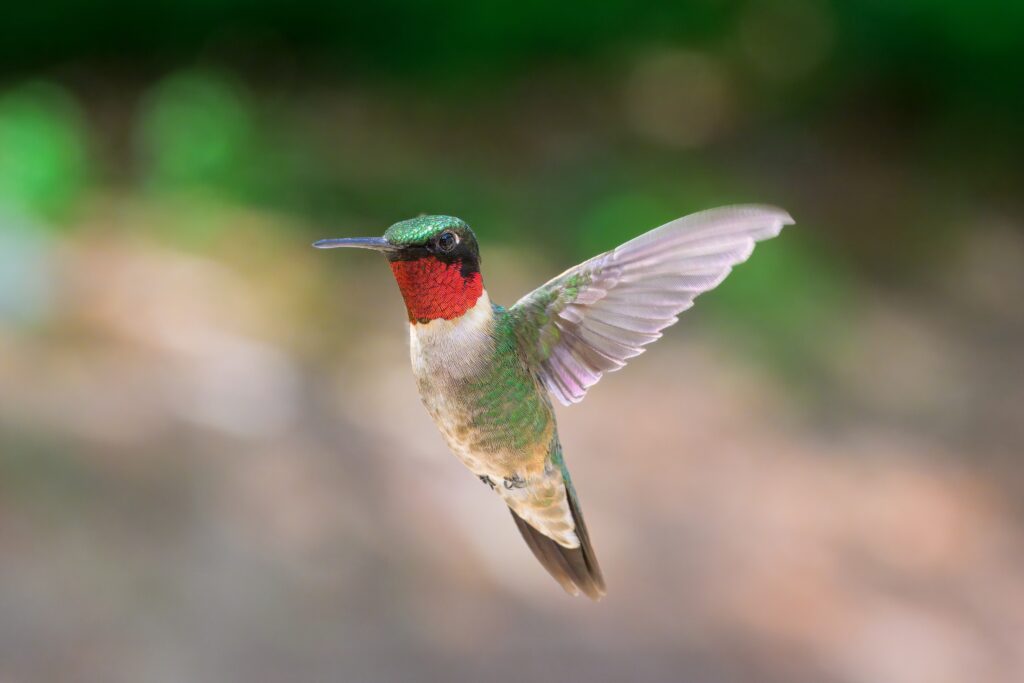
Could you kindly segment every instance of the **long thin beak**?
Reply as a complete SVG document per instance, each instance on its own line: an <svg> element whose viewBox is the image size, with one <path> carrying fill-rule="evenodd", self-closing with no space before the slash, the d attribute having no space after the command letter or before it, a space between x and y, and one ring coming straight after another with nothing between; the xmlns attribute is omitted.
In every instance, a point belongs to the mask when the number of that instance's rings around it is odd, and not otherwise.
<svg viewBox="0 0 1024 683"><path fill-rule="evenodd" d="M324 249L345 247L369 249L386 252L397 251L398 247L394 246L382 237L369 237L367 238L341 238L323 239L313 243L313 247Z"/></svg>

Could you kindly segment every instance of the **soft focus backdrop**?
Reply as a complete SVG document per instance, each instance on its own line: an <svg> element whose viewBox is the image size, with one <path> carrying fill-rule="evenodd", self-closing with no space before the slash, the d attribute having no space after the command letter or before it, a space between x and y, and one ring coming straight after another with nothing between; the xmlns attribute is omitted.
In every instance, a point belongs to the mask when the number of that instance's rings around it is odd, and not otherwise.
<svg viewBox="0 0 1024 683"><path fill-rule="evenodd" d="M0 25L0 682L573 681L848 683L1010 683L1024 680L1024 3L991 0L591 2L290 2L215 0L84 2L9 2ZM491 296L506 304L566 267L684 213L733 202L771 202L789 209L799 224L766 245L625 371L606 377L582 405L559 411L563 440L611 592L601 604L566 597L533 559L500 503L452 458L419 404L408 363L405 312L382 259L367 253L313 251L314 238L381 233L390 223L424 212L460 215L478 230Z"/></svg>

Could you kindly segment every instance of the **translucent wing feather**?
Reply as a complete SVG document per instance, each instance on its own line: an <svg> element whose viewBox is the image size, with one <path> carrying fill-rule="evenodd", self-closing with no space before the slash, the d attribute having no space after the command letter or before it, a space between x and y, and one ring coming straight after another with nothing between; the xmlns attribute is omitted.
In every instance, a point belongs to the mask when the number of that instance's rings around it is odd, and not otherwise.
<svg viewBox="0 0 1024 683"><path fill-rule="evenodd" d="M676 322L679 313L691 307L696 296L717 286L729 273L733 266L748 259L757 241L776 237L784 226L794 223L787 212L770 206L746 205L713 209L683 217L666 224L564 272L521 299L510 309L521 348L534 364L548 390L565 405L578 402L603 374L623 367L628 359L643 352L643 346L659 338L662 330Z"/></svg>

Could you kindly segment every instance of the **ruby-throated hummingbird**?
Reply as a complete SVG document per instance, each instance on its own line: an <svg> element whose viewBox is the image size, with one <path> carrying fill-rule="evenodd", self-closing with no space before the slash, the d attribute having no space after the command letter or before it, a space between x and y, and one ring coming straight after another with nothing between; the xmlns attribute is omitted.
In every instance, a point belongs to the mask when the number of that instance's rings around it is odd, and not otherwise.
<svg viewBox="0 0 1024 683"><path fill-rule="evenodd" d="M567 592L597 599L605 594L605 585L562 453L550 396L567 405L580 401L604 373L620 369L688 309L696 296L717 286L735 265L749 258L756 241L773 237L793 221L786 211L773 207L752 205L718 208L679 218L568 270L506 308L492 303L482 282L478 241L466 222L451 216L424 216L393 224L382 237L324 239L313 244L318 248L355 247L380 251L386 256L407 307L410 328L412 366L423 403L455 456L508 504L519 531L538 560Z"/></svg>

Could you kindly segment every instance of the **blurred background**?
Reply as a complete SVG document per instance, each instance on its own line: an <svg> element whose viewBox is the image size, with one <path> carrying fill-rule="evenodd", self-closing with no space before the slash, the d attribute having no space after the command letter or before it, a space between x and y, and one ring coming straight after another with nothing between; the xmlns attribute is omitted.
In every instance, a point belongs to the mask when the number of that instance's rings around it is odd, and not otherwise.
<svg viewBox="0 0 1024 683"><path fill-rule="evenodd" d="M612 681L918 683L1024 681L1024 448L1024 4L975 1L695 0L688 2L369 2L194 0L147 3L11 2L0 25L0 681ZM559 411L562 438L610 589L603 603L567 598L529 554L502 505L451 456L419 403L408 364L405 312L388 270L378 256L310 250L314 238L380 234L390 223L425 212L460 215L478 231L491 298L507 304L568 266L682 214L731 202L769 202L789 209L798 225L766 245L625 371L605 378L581 405Z"/></svg>

